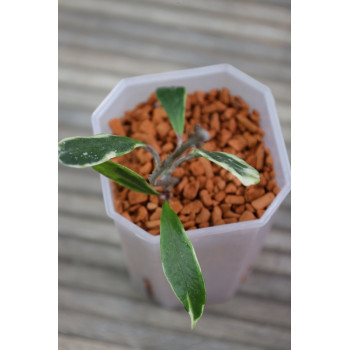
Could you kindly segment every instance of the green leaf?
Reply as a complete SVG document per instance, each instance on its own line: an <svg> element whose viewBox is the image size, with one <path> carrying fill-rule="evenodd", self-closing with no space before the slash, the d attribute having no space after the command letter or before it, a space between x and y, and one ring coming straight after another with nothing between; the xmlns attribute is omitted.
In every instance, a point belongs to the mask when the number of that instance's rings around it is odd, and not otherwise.
<svg viewBox="0 0 350 350"><path fill-rule="evenodd" d="M207 151L200 149L193 149L192 153L196 155L201 156L217 164L225 169L235 176L241 181L243 185L247 186L259 183L260 181L260 177L259 172L244 161L240 158L232 154L221 152L213 152Z"/></svg>
<svg viewBox="0 0 350 350"><path fill-rule="evenodd" d="M63 164L67 166L81 168L96 165L104 162L114 157L117 157L129 153L137 147L143 147L147 146L143 142L122 136L103 134L99 134L91 137L75 137L63 139L59 143L59 161Z"/></svg>
<svg viewBox="0 0 350 350"><path fill-rule="evenodd" d="M168 115L169 119L174 130L177 134L182 135L184 130L185 116L186 91L184 87L161 87L156 90L156 94L164 109Z"/></svg>
<svg viewBox="0 0 350 350"><path fill-rule="evenodd" d="M145 179L136 173L126 167L111 161L106 162L91 167L95 170L119 184L129 189L134 191L152 195L159 195L159 193L148 184Z"/></svg>
<svg viewBox="0 0 350 350"><path fill-rule="evenodd" d="M160 230L160 243L162 264L164 273L175 294L182 303L187 311L190 314L192 327L193 329L203 312L204 305L206 300L206 294L204 280L192 245L186 234L179 218L166 201L162 207Z"/></svg>

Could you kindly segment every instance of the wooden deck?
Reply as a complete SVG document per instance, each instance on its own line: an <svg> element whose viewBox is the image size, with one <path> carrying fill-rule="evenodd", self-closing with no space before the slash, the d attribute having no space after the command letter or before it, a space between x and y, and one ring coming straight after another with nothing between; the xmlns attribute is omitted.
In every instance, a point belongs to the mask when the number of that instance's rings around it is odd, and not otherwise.
<svg viewBox="0 0 350 350"><path fill-rule="evenodd" d="M113 222L106 217L98 175L90 169L80 171L59 166L59 349L65 350L196 349L239 350L290 349L290 247L290 196L286 199L279 211L272 231L268 236L262 253L250 278L241 287L237 295L229 302L206 306L205 313L195 330L191 331L187 314L182 311L170 311L161 308L133 289L129 281L123 256ZM271 87L275 97L287 147L290 152L290 0L232 0L59 0L59 138L77 135L91 135L90 117L92 112L111 89L122 77L221 63L230 63Z"/></svg>

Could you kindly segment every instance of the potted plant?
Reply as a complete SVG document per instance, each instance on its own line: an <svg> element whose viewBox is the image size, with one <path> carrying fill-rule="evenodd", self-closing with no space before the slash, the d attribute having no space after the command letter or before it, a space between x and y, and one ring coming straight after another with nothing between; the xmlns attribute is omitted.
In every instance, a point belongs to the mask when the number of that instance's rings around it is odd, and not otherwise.
<svg viewBox="0 0 350 350"><path fill-rule="evenodd" d="M116 212L113 205L113 197L110 181L105 177L101 177L107 212L116 222L126 256L132 281L140 288L152 289L152 294L157 301L168 307L175 307L179 305L176 295L190 315L193 327L202 314L207 292L207 301L222 300L232 296L239 284L241 278L255 259L261 247L264 236L270 228L272 215L289 191L289 166L270 90L227 64L196 69L127 79L118 84L93 115L94 137L65 139L60 142L60 160L66 165L79 167L92 166L95 170L128 188L151 195L160 195L163 202L160 223L160 236L152 236ZM260 180L258 172L243 161L231 154L207 151L201 147L209 138L208 132L197 126L186 141L182 141L186 96L185 89L194 90L200 88L206 90L227 85L231 92L239 94L261 112L263 128L270 133L265 139L269 145L276 164L276 177L281 189L271 205L260 219L256 220L223 225L189 231L187 236L179 218L169 204L171 186L175 185L178 180L171 175L172 171L183 162L196 157L204 157L223 167L236 176L246 185L256 184ZM156 89L158 98L167 113L178 140L178 146L172 154L162 161L154 148L140 141L121 136L108 135L108 122L144 98ZM130 152L137 147L141 147L149 151L154 157L156 167L150 178L151 186L140 176L119 164L109 161L109 159ZM163 89L159 86L181 86ZM197 260L196 253L203 272L204 280Z"/></svg>

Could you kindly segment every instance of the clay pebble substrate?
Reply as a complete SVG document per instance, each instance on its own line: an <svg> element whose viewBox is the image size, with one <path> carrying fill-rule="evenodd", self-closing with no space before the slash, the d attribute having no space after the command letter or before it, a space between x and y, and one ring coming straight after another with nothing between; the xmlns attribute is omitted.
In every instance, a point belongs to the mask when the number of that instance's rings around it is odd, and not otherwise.
<svg viewBox="0 0 350 350"><path fill-rule="evenodd" d="M264 133L259 124L259 113L256 109L251 111L249 106L240 96L231 96L227 88L220 90L214 89L208 93L200 91L187 95L185 131L184 141L192 131L197 123L210 132L211 139L202 148L206 150L227 152L239 156L260 172L260 184L244 187L239 180L224 169L204 158L198 158L184 163L172 173L181 180L172 190L171 206L178 215L186 230L239 222L260 218L278 193L279 189L274 178L273 160L268 149L264 147L263 137ZM113 133L137 139L153 146L159 153L162 161L176 148L176 137L164 110L153 92L146 102L139 103L133 110L126 111L124 117L112 119L109 124ZM161 204L158 196L141 194L127 189L113 182L115 210L125 217L153 235L158 235L160 227ZM147 179L155 167L150 153L142 149L137 149L128 154L112 160L133 170Z"/></svg>

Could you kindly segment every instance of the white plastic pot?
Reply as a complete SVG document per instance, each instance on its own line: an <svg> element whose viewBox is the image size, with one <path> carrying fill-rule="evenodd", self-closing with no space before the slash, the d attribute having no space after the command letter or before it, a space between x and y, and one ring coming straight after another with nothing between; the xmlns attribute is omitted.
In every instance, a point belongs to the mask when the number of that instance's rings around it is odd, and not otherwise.
<svg viewBox="0 0 350 350"><path fill-rule="evenodd" d="M123 116L125 110L133 109L136 104L147 99L150 94L159 86L185 86L189 93L199 90L206 91L216 88L220 89L224 87L228 88L232 94L241 96L250 106L260 112L261 120L261 126L265 132L264 140L266 147L270 149L273 157L277 183L280 188L280 192L261 218L257 220L236 223L187 231L188 236L193 245L205 279L207 294L207 302L223 301L233 296L239 286L241 279L255 262L262 247L264 238L270 229L273 217L282 202L290 191L290 166L277 114L273 96L269 88L228 64L222 64L206 67L141 76L124 79L115 87L95 111L92 116L92 122L94 134L103 133L111 133L108 124L109 119ZM145 291L145 281L151 288L154 299L163 306L173 308L181 305L175 296L163 273L161 264L159 236L153 236L123 217L114 210L111 185L108 179L101 176L103 194L107 213L114 221L121 240L132 282L139 289Z"/></svg>

